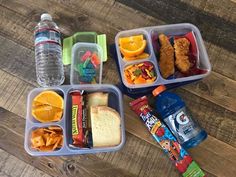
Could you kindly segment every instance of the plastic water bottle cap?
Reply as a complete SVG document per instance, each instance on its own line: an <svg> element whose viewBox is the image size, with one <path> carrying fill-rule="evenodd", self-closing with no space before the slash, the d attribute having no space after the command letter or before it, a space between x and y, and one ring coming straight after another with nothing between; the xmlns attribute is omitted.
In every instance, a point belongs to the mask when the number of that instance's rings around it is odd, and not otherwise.
<svg viewBox="0 0 236 177"><path fill-rule="evenodd" d="M161 85L157 87L157 88L152 91L153 96L156 96L167 89L166 88L164 85Z"/></svg>
<svg viewBox="0 0 236 177"><path fill-rule="evenodd" d="M41 21L47 20L52 21L52 18L50 14L46 13L45 13L41 15Z"/></svg>

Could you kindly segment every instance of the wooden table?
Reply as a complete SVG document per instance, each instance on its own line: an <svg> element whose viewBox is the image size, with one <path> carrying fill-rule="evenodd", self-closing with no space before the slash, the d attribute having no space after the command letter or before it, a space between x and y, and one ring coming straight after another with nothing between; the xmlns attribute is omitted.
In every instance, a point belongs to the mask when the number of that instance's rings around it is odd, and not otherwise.
<svg viewBox="0 0 236 177"><path fill-rule="evenodd" d="M103 176L179 176L178 172L163 153L159 146L152 138L141 121L130 109L128 104L131 99L125 95L124 99L126 135L127 140L123 150L113 153L106 153L57 157L42 157L38 158L29 156L24 150L23 145L26 109L26 98L30 90L38 86L36 82L33 37L33 29L43 12L49 12L60 27L64 36L69 36L79 31L94 31L107 34L109 44L114 43L114 37L118 31L141 27L183 22L189 22L197 25L202 33L211 62L213 70L210 76L196 83L179 88L175 90L186 102L194 117L209 134L208 139L195 148L189 151L193 158L197 161L208 176L226 176L231 177L236 176L236 68L236 37L235 33L236 25L236 7L235 0L207 0L196 0L192 1L184 0L159 0L155 1L149 0L120 0L116 1L112 0L79 0L81 1L71 0L66 1L48 0L35 1L31 0L0 1L0 67L0 155L0 176L31 176L87 176ZM110 55L108 63L104 63L103 82L115 84L119 82L119 79L115 63Z"/></svg>

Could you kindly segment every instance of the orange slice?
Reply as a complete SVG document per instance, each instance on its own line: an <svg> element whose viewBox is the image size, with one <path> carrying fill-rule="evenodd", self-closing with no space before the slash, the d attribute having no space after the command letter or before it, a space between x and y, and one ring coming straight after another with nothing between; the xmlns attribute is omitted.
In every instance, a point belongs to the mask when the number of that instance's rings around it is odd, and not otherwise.
<svg viewBox="0 0 236 177"><path fill-rule="evenodd" d="M35 97L32 104L32 114L34 118L40 122L46 123L47 122L51 122L58 121L61 119L63 112L64 103L63 99L60 95L53 91L44 91Z"/></svg>
<svg viewBox="0 0 236 177"><path fill-rule="evenodd" d="M147 42L144 38L143 35L136 35L138 36L134 36L119 38L119 42L120 50L124 57L134 57L139 55L143 53L146 47Z"/></svg>
<svg viewBox="0 0 236 177"><path fill-rule="evenodd" d="M138 35L134 36L126 37L119 38L119 45L124 45L122 44L133 42L140 41L144 40L143 35Z"/></svg>
<svg viewBox="0 0 236 177"><path fill-rule="evenodd" d="M120 46L120 50L122 54L126 57L132 57L142 54L144 52L146 45L146 40L141 40L143 41L139 41L127 43Z"/></svg>
<svg viewBox="0 0 236 177"><path fill-rule="evenodd" d="M143 53L137 56L132 57L128 57L124 56L124 59L127 60L133 60L144 59L149 57L149 54L147 53Z"/></svg>
<svg viewBox="0 0 236 177"><path fill-rule="evenodd" d="M53 91L44 91L42 92L34 98L33 105L34 106L38 106L43 104L44 106L44 104L63 109L63 99L60 95Z"/></svg>

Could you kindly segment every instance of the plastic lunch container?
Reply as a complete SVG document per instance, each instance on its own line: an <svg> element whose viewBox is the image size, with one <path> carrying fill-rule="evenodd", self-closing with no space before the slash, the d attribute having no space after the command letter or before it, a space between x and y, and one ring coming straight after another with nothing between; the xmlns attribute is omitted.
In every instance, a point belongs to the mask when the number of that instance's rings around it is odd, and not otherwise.
<svg viewBox="0 0 236 177"><path fill-rule="evenodd" d="M73 45L72 52L71 75L70 73L70 84L74 85L75 84L81 84L85 83L89 84L91 83L91 79L94 78L95 79L94 83L101 83L102 77L102 65L103 51L101 47L97 44L93 43L77 43ZM86 59L87 61L85 61L82 59L83 57L89 50L90 54L94 54L95 53L100 61L100 64L95 68L93 68L93 65L90 61L92 61L91 57L89 57ZM85 72L83 71L88 71L88 73L84 75L80 72ZM87 66L85 66L86 62L89 62ZM81 66L84 68L79 68L79 66ZM94 73L95 71L95 77L94 75L93 71ZM91 68L92 66L92 69L89 68Z"/></svg>
<svg viewBox="0 0 236 177"><path fill-rule="evenodd" d="M33 156L55 156L64 155L83 154L90 153L107 152L116 151L122 148L125 142L125 135L124 118L122 98L122 94L118 88L112 85L101 84L89 85L66 85L58 87L42 88L36 88L31 91L28 95L27 104L27 111L25 132L25 136L24 147L27 153ZM73 148L68 145L72 143L72 125L71 120L72 115L71 110L72 108L71 97L68 93L73 90L83 90L88 93L95 92L105 92L109 94L108 106L116 110L120 114L121 120L121 141L119 145L113 147L85 148ZM34 98L41 92L47 90L51 90L56 92L63 97L64 101L64 107L62 119L58 122L44 123L39 122L32 116L31 111L32 102ZM31 131L37 128L43 127L47 127L49 126L60 126L63 130L63 146L58 150L46 152L37 151L31 148L31 144L30 139Z"/></svg>
<svg viewBox="0 0 236 177"><path fill-rule="evenodd" d="M169 25L157 26L142 28L129 30L120 32L116 35L115 40L116 49L121 76L122 81L126 87L132 89L145 88L157 85L165 85L186 82L195 81L201 79L205 77L209 74L211 70L211 66L200 31L197 27L191 24L187 23L180 24L173 24ZM191 31L193 32L197 46L198 51L197 67L206 70L205 74L200 74L191 76L172 79L165 79L161 76L160 71L158 67L158 63L157 58L155 54L154 47L152 41L152 36L163 33L168 36L182 36ZM139 35L143 34L145 39L147 40L147 44L145 52L149 54L149 58L130 61L123 60L119 47L119 41L118 43L120 37L126 37L135 35ZM129 84L125 79L124 74L124 68L131 65L144 62L145 61L150 61L154 65L157 78L153 83L143 84Z"/></svg>

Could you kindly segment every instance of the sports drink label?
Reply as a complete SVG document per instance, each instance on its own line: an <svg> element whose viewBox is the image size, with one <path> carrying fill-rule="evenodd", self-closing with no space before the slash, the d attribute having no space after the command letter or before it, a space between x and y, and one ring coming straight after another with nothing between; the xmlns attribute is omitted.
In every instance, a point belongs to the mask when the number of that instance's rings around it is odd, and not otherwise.
<svg viewBox="0 0 236 177"><path fill-rule="evenodd" d="M177 139L180 144L182 144L187 141L194 137L196 137L198 133L199 134L201 130L199 126L195 123L188 112L187 112L185 107L182 108L173 114L163 119L171 131Z"/></svg>
<svg viewBox="0 0 236 177"><path fill-rule="evenodd" d="M60 45L61 45L61 35L59 31L55 29L47 28L43 28L41 29L40 29L36 31L35 32L35 46L40 45L38 44L50 43L54 43Z"/></svg>

